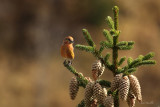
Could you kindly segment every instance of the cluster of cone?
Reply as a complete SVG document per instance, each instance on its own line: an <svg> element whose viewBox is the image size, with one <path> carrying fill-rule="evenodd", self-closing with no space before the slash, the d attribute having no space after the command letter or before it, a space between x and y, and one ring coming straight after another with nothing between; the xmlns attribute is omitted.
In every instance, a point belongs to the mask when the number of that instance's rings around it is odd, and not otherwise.
<svg viewBox="0 0 160 107"><path fill-rule="evenodd" d="M114 107L114 100L111 94L107 95L107 91L106 87L101 86L96 80L103 74L105 68L101 63L99 60L94 63L93 62L92 69L92 74L94 81L93 81L89 78L85 78L89 81L87 85L86 85L84 98L84 102L86 107L97 107L98 104L102 104L106 107ZM119 92L119 98L123 100L128 102L129 107L133 107L135 106L135 102L137 99L140 103L142 101L141 88L138 79L133 75L123 76L123 74L122 73L115 75L115 76L111 85L110 91L112 92L117 91ZM76 96L79 89L79 84L76 77L74 77L71 79L70 86L70 96L72 100L74 100Z"/></svg>
<svg viewBox="0 0 160 107"><path fill-rule="evenodd" d="M98 104L102 104L106 107L114 107L114 103L113 98L111 95L107 95L107 91L106 87L102 87L98 82L95 81L103 74L105 68L99 60L97 61L94 63L93 62L92 69L92 74L94 81L90 81L87 85L85 89L85 93L84 100L86 107L97 107Z"/></svg>
<svg viewBox="0 0 160 107"><path fill-rule="evenodd" d="M106 107L114 107L113 97L111 95L107 96L107 92L106 88L101 86L99 83L95 82L89 82L86 87L85 89L85 93L84 100L86 107L97 107L98 104L102 104Z"/></svg>
<svg viewBox="0 0 160 107"><path fill-rule="evenodd" d="M76 77L72 77L71 81L70 82L69 88L70 94L71 99L74 100L76 97L79 89L79 85L78 81ZM89 77L85 77L86 80L90 82L92 82L92 79ZM83 75L82 72L81 75Z"/></svg>
<svg viewBox="0 0 160 107"><path fill-rule="evenodd" d="M133 107L135 106L135 102L137 99L140 103L142 101L141 88L138 80L136 76L133 75L123 76L122 72L121 74L118 74L115 76L111 86L111 90L113 93L116 89L117 90L119 91L119 95L122 100L127 101L127 102L129 106L129 107Z"/></svg>

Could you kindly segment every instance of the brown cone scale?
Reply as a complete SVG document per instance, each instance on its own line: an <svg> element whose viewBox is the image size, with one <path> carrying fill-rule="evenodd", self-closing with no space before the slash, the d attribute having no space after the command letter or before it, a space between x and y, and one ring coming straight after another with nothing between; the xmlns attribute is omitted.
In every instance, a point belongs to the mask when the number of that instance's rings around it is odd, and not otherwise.
<svg viewBox="0 0 160 107"><path fill-rule="evenodd" d="M89 82L86 86L85 91L84 100L86 107L90 107L92 103L93 90L94 82Z"/></svg>
<svg viewBox="0 0 160 107"><path fill-rule="evenodd" d="M133 75L129 75L130 85L130 89L134 94L139 102L142 102L142 97L140 84L137 78L138 77L136 77Z"/></svg>
<svg viewBox="0 0 160 107"><path fill-rule="evenodd" d="M96 62L92 64L92 76L95 81L99 78L97 77L99 77L103 74L105 67L103 65L100 61L101 60L97 60Z"/></svg>
<svg viewBox="0 0 160 107"><path fill-rule="evenodd" d="M125 76L121 78L123 79L120 80L119 89L119 94L121 99L126 101L128 95L130 84L128 77L129 76Z"/></svg>
<svg viewBox="0 0 160 107"><path fill-rule="evenodd" d="M78 82L76 78L77 77L72 77L72 79L71 79L69 88L70 92L70 96L72 100L74 100L78 92L79 88Z"/></svg>
<svg viewBox="0 0 160 107"><path fill-rule="evenodd" d="M96 83L93 88L93 94L94 98L96 98L99 104L103 104L103 101L105 97L104 91L100 84L98 83Z"/></svg>

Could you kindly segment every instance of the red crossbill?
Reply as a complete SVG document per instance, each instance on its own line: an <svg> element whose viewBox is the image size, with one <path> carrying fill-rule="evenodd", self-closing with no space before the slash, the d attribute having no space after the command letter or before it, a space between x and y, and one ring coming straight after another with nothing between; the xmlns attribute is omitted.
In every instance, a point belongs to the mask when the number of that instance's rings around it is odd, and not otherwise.
<svg viewBox="0 0 160 107"><path fill-rule="evenodd" d="M63 42L61 48L61 56L65 58L66 59L73 60L74 58L74 52L73 41L74 43L73 37L69 36L67 37L63 40Z"/></svg>

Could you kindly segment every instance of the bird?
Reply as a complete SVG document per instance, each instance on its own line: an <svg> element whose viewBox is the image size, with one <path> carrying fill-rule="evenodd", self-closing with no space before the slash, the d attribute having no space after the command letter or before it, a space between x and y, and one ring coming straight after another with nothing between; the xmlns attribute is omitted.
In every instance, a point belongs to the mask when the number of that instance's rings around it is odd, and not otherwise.
<svg viewBox="0 0 160 107"><path fill-rule="evenodd" d="M72 36L69 36L65 37L65 39L63 41L61 48L61 55L64 59L65 57L65 63L67 59L68 61L69 62L67 63L72 64L72 60L73 60L75 56L74 53L74 47L73 46L74 40Z"/></svg>

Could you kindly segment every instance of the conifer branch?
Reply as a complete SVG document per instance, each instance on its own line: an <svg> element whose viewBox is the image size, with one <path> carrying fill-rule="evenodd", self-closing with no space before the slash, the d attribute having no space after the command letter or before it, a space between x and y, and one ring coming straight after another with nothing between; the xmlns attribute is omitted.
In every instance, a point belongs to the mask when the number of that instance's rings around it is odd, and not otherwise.
<svg viewBox="0 0 160 107"><path fill-rule="evenodd" d="M102 41L101 40L100 45L106 48L112 48L113 47L112 44L106 41Z"/></svg>
<svg viewBox="0 0 160 107"><path fill-rule="evenodd" d="M109 59L110 55L108 52L104 58L104 60L106 63Z"/></svg>
<svg viewBox="0 0 160 107"><path fill-rule="evenodd" d="M129 68L131 68L138 63L142 61L142 59L138 58L134 60L130 63Z"/></svg>
<svg viewBox="0 0 160 107"><path fill-rule="evenodd" d="M106 19L108 26L112 29L114 29L114 22L110 16L109 15Z"/></svg>
<svg viewBox="0 0 160 107"><path fill-rule="evenodd" d="M119 30L111 29L110 32L110 34L114 37L119 35L120 33L120 31Z"/></svg>
<svg viewBox="0 0 160 107"><path fill-rule="evenodd" d="M101 46L98 52L98 54L101 54L104 49L104 48L105 47Z"/></svg>
<svg viewBox="0 0 160 107"><path fill-rule="evenodd" d="M115 30L118 30L119 23L118 22L119 9L117 6L115 6L113 7L114 19L114 26Z"/></svg>
<svg viewBox="0 0 160 107"><path fill-rule="evenodd" d="M96 46L91 37L89 33L86 29L83 29L82 31L85 38L88 44L89 45L93 47L95 47Z"/></svg>
<svg viewBox="0 0 160 107"><path fill-rule="evenodd" d="M134 43L135 42L131 41L126 42L128 41L122 41L118 43L117 44L118 49L123 50L129 50L133 48Z"/></svg>
<svg viewBox="0 0 160 107"><path fill-rule="evenodd" d="M144 57L143 55L139 55L139 57L134 60L130 57L130 59L129 57L127 63L129 64L125 66L120 70L119 71L124 73L124 74L128 75L136 71L137 69L136 68L141 66L144 65L152 65L156 64L156 61L154 60L148 60L151 59L154 55L155 54L151 52L146 55Z"/></svg>
<svg viewBox="0 0 160 107"><path fill-rule="evenodd" d="M87 83L88 83L88 79L87 81L84 76L76 71L67 61L63 61L65 62L63 63L66 68L77 77L77 79L79 82L79 86L81 86L85 88Z"/></svg>
<svg viewBox="0 0 160 107"><path fill-rule="evenodd" d="M113 39L110 34L109 31L104 29L103 32L104 35L106 39L107 39L110 44L113 44Z"/></svg>
<svg viewBox="0 0 160 107"><path fill-rule="evenodd" d="M113 72L116 73L118 69L118 49L116 45L117 45L118 41L118 36L120 35L116 34L118 35L113 36L113 53L112 57L113 61L113 68L114 66ZM114 19L114 25L115 31L113 28L114 34L111 35L114 35L118 30L118 20L119 8L116 6L113 7Z"/></svg>
<svg viewBox="0 0 160 107"><path fill-rule="evenodd" d="M142 58L142 60L148 60L154 57L154 54L155 53L151 52L149 53Z"/></svg>
<svg viewBox="0 0 160 107"><path fill-rule="evenodd" d="M114 95L114 107L119 107L119 98L118 91L116 91Z"/></svg>
<svg viewBox="0 0 160 107"><path fill-rule="evenodd" d="M111 64L108 60L108 59L103 58L101 54L99 54L96 56L102 63L103 64L104 64L106 68L108 68L111 72L113 69ZM94 53L93 52L93 54L94 54ZM107 57L107 56L106 55L106 57ZM108 57L109 57L109 56L108 55Z"/></svg>
<svg viewBox="0 0 160 107"><path fill-rule="evenodd" d="M125 73L124 71L124 75L129 75L137 70L136 68L132 68L128 69Z"/></svg>
<svg viewBox="0 0 160 107"><path fill-rule="evenodd" d="M113 70L112 66L108 59L109 59L110 55L111 54L106 54L106 55L103 59L102 61L106 68L108 68L111 72Z"/></svg>
<svg viewBox="0 0 160 107"><path fill-rule="evenodd" d="M102 52L104 47L102 46L99 51L94 48L90 46L87 46L78 44L74 47L76 48L83 51L90 52L96 57L100 60L101 60L101 61L105 66L107 68L112 71L112 68L110 63L108 62L110 61L104 61L103 57L102 59L101 50Z"/></svg>
<svg viewBox="0 0 160 107"><path fill-rule="evenodd" d="M117 72L118 74L118 50L117 46L119 34L120 32L118 30L119 23L118 20L119 8L116 6L113 7L114 19L114 25L115 31L114 29L110 31L114 31L109 33L114 33L112 34L113 36L113 54L112 52L113 56L112 54L113 64L113 72L115 76ZM119 107L119 102L118 93L117 91L114 97L114 106Z"/></svg>
<svg viewBox="0 0 160 107"><path fill-rule="evenodd" d="M98 80L97 82L102 86L111 87L111 82L104 80Z"/></svg>
<svg viewBox="0 0 160 107"><path fill-rule="evenodd" d="M110 54L108 52L104 58L105 67L106 65L108 69L109 68L112 72L112 70L113 69L111 63L109 61Z"/></svg>
<svg viewBox="0 0 160 107"><path fill-rule="evenodd" d="M118 42L117 45L118 46L124 46L125 45L126 46L128 44L127 41L120 41L122 42Z"/></svg>
<svg viewBox="0 0 160 107"><path fill-rule="evenodd" d="M129 66L132 62L133 60L130 56L127 61L127 62Z"/></svg>
<svg viewBox="0 0 160 107"><path fill-rule="evenodd" d="M117 46L130 46L134 45L134 42L132 41L122 41L118 43L117 42Z"/></svg>
<svg viewBox="0 0 160 107"><path fill-rule="evenodd" d="M138 67L142 65L152 65L156 64L156 61L152 60L147 60L140 62L134 65L134 67Z"/></svg>
<svg viewBox="0 0 160 107"><path fill-rule="evenodd" d="M78 44L74 47L80 50L93 53L95 49L91 46L87 46Z"/></svg>
<svg viewBox="0 0 160 107"><path fill-rule="evenodd" d="M132 45L130 46L134 45L135 42L133 41L129 41L127 43L129 46Z"/></svg>
<svg viewBox="0 0 160 107"><path fill-rule="evenodd" d="M126 46L119 46L118 49L121 50L130 50L134 47L132 45L128 45Z"/></svg>
<svg viewBox="0 0 160 107"><path fill-rule="evenodd" d="M83 99L77 106L78 107L85 107L85 104Z"/></svg>
<svg viewBox="0 0 160 107"><path fill-rule="evenodd" d="M126 58L125 56L123 57L122 57L118 63L118 66L122 65Z"/></svg>

